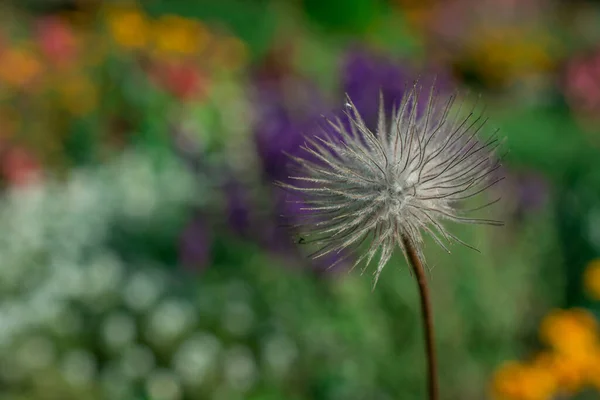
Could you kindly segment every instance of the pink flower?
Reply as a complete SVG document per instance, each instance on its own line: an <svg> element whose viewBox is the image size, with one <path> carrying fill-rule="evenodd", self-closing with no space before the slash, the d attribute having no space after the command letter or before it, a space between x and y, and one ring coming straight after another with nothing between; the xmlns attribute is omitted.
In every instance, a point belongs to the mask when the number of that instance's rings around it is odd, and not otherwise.
<svg viewBox="0 0 600 400"><path fill-rule="evenodd" d="M591 114L600 111L600 52L596 52L590 56L579 57L570 61L566 68L565 81L565 95L572 108L579 112L586 114Z"/></svg>

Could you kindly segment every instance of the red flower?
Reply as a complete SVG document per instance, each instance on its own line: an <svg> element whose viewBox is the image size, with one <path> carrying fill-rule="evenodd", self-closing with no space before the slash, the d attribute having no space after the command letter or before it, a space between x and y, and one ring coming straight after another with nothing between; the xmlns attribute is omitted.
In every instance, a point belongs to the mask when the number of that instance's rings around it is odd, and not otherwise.
<svg viewBox="0 0 600 400"><path fill-rule="evenodd" d="M37 41L43 54L48 58L51 63L56 64L67 64L71 62L75 59L77 50L76 39L72 28L58 17L44 17L38 21L36 33Z"/></svg>
<svg viewBox="0 0 600 400"><path fill-rule="evenodd" d="M4 180L12 185L19 186L30 184L40 180L41 176L41 166L37 159L29 152L25 149L20 147L11 147L5 151L0 162L0 172Z"/></svg>
<svg viewBox="0 0 600 400"><path fill-rule="evenodd" d="M206 79L197 67L191 64L170 62L157 66L153 74L158 82L160 86L179 99L183 101L197 99L205 92L207 83Z"/></svg>

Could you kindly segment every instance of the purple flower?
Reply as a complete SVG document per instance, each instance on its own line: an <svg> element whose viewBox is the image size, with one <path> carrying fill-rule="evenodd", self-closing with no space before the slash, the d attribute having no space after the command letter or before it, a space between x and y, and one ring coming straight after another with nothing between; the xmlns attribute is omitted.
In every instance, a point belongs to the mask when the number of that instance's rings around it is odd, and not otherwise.
<svg viewBox="0 0 600 400"><path fill-rule="evenodd" d="M381 89L384 96L386 113L390 114L394 104L398 104L406 90L405 86L410 74L406 68L385 57L369 53L363 50L348 53L344 62L342 74L342 86L344 91L351 99L367 123L371 125L376 121L379 103L379 94Z"/></svg>
<svg viewBox="0 0 600 400"><path fill-rule="evenodd" d="M270 179L284 179L286 174L285 169L289 160L284 152L293 153L301 143L302 137L299 129L283 106L273 106L269 109L263 112L257 125L256 134L256 143L258 152L263 165L265 175Z"/></svg>
<svg viewBox="0 0 600 400"><path fill-rule="evenodd" d="M297 154L305 140L304 136L315 132L322 112L327 109L321 93L309 82L303 80L293 79L272 82L262 79L256 86L255 102L258 119L255 130L255 139L258 153L263 163L264 173L269 180L280 180L287 179L290 158L284 153Z"/></svg>
<svg viewBox="0 0 600 400"><path fill-rule="evenodd" d="M236 233L240 235L244 235L247 233L251 223L250 218L250 200L244 187L236 181L230 181L225 185L224 189L227 200L227 221L230 228Z"/></svg>
<svg viewBox="0 0 600 400"><path fill-rule="evenodd" d="M352 101L369 127L374 130L378 115L380 90L383 95L384 101L384 111L388 116L398 104L414 80L418 79L423 87L429 87L434 79L436 79L436 88L443 90L447 89L451 81L447 72L432 67L428 67L420 73L415 72L406 61L396 60L388 56L363 49L357 49L347 53L342 68L342 88ZM418 112L423 112L426 108L429 96L422 96L419 100Z"/></svg>

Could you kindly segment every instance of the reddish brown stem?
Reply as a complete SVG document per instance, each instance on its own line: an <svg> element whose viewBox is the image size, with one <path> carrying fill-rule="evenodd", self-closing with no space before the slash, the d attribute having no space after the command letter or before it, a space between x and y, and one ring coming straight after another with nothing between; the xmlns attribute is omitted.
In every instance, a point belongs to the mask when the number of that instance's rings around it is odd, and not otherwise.
<svg viewBox="0 0 600 400"><path fill-rule="evenodd" d="M404 236L402 239L413 271L417 280L419 290L424 333L426 354L427 358L428 378L428 386L429 400L439 400L439 392L437 380L437 366L434 337L434 330L433 315L426 275L421 261L419 258L416 250L410 239Z"/></svg>

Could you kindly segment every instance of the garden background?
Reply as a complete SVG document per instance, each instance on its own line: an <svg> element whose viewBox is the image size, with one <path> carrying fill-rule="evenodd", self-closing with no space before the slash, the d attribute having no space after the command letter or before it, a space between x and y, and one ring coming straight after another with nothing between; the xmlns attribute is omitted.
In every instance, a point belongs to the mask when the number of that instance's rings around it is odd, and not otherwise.
<svg viewBox="0 0 600 400"><path fill-rule="evenodd" d="M347 92L368 121L375 119L380 89L390 107L416 79L436 83L442 92L480 93L492 126L506 138L505 181L492 190L503 199L487 212L505 222L505 227L455 226L452 230L482 252L456 245L449 256L428 240L442 399L481 400L599 399L600 387L600 2L577 0L221 0L217 1L151 0L140 2L85 0L20 0L0 4L0 400L74 399L172 400L201 399L300 400L425 399L425 366L416 285L402 256L397 251L372 292L372 269L350 271L344 262L329 270L332 259L311 262L302 238L282 227L281 217L291 205L272 182L289 176L285 151L292 152L322 123L321 115L342 110Z"/></svg>

